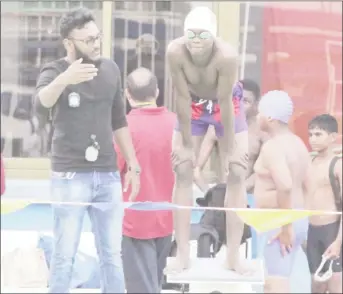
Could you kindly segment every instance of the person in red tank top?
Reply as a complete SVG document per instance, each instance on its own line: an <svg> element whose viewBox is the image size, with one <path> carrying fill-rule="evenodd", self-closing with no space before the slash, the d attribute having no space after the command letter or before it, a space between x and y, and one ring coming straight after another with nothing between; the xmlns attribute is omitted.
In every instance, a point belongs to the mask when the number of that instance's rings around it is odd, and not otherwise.
<svg viewBox="0 0 343 294"><path fill-rule="evenodd" d="M0 195L3 195L5 191L5 174L3 160L2 154L0 158L1 170L1 193Z"/></svg>
<svg viewBox="0 0 343 294"><path fill-rule="evenodd" d="M138 161L141 167L140 182L141 187L135 201L172 202L172 197L174 182L174 175L171 160L173 130L176 124L176 115L163 107L157 107L156 102L159 92L157 85L157 78L148 69L138 68L128 76L125 94L132 108L127 116L128 126L130 130ZM164 267L170 251L173 228L172 211L141 211L126 209L124 217L122 251L124 271L127 293L160 293L162 285ZM123 185L127 168L124 158L116 146L118 167L120 171ZM124 202L129 200L130 191L123 191Z"/></svg>

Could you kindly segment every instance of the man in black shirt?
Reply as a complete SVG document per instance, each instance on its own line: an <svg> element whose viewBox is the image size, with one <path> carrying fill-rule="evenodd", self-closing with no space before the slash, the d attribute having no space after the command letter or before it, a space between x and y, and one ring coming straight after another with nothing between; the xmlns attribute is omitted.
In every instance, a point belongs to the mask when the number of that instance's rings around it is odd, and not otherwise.
<svg viewBox="0 0 343 294"><path fill-rule="evenodd" d="M52 115L53 131L51 152L52 168L52 197L58 204L53 205L54 221L54 247L50 269L50 293L68 293L70 284L74 260L81 234L84 215L87 210L91 220L100 262L103 293L124 293L125 289L121 255L121 247L123 208L120 176L117 170L115 153L112 138L112 130L115 140L126 160L128 167L127 179L131 185L131 200L137 195L139 188L139 178L140 170L127 126L124 109L121 84L120 71L113 61L100 57L100 47L101 35L91 12L83 7L69 12L60 20L60 32L67 54L65 58L51 62L43 67L38 79L35 98L35 110L41 115ZM77 202L79 205L67 205L62 202ZM97 203L97 205L83 205L91 202Z"/></svg>

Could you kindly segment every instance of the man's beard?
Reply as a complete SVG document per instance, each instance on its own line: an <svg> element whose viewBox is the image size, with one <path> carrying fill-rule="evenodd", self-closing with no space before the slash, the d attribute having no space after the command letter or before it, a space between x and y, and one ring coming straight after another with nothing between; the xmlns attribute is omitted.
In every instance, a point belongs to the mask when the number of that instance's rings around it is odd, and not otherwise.
<svg viewBox="0 0 343 294"><path fill-rule="evenodd" d="M95 66L95 67L99 68L101 63L101 58L97 59L98 60L93 60L91 59L85 54L74 44L75 55L75 59L77 60L81 58L82 58L82 63L87 64L94 64Z"/></svg>

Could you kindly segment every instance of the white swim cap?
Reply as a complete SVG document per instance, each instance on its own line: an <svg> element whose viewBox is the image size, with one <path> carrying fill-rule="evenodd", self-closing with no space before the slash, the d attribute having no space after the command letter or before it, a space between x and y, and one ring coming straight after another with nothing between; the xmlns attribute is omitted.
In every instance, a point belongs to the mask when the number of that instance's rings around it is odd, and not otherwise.
<svg viewBox="0 0 343 294"><path fill-rule="evenodd" d="M190 11L188 15L186 17L184 23L184 30L196 29L209 31L215 38L217 34L217 22L216 15L213 13L214 12L207 7L200 6L202 7L197 7Z"/></svg>
<svg viewBox="0 0 343 294"><path fill-rule="evenodd" d="M268 91L265 95L263 95L259 103L258 109L261 114L265 116L282 122L288 124L289 120L293 114L294 109L292 100L286 92L278 90Z"/></svg>

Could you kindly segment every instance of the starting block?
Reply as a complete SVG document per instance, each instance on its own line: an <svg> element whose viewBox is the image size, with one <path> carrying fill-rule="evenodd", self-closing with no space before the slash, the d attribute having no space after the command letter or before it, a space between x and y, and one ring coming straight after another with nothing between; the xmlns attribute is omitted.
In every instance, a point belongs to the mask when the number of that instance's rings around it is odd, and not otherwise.
<svg viewBox="0 0 343 294"><path fill-rule="evenodd" d="M189 284L189 293L253 293L252 288L253 285L263 286L265 282L265 278L263 260L245 260L254 272L247 276L241 275L233 271L227 270L224 268L223 259L219 258L193 258L191 261L191 267L188 269L180 273L171 274L167 275L167 279L168 283L172 283L184 285ZM175 258L171 257L167 259L167 264L171 263Z"/></svg>

